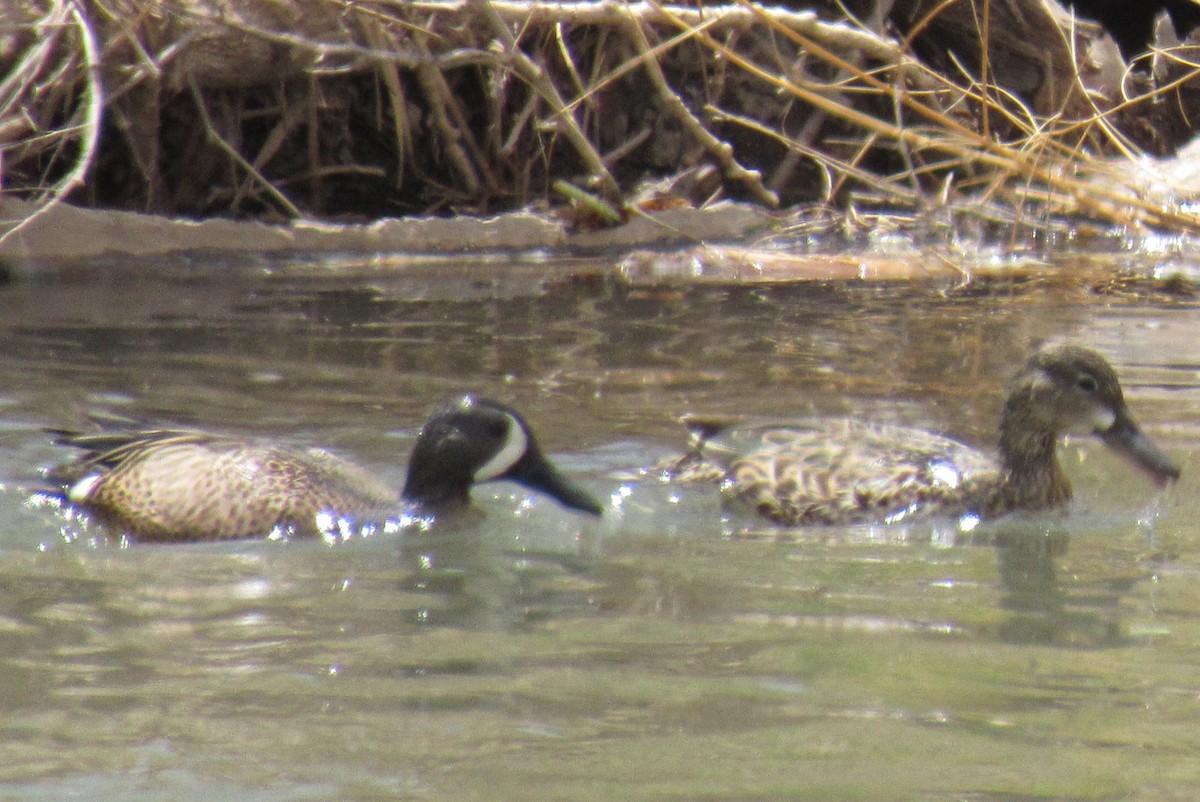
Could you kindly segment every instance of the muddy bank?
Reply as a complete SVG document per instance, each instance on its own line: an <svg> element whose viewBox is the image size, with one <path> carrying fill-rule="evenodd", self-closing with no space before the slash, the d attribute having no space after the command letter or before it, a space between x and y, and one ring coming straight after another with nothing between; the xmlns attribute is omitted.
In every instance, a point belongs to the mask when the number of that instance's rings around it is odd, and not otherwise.
<svg viewBox="0 0 1200 802"><path fill-rule="evenodd" d="M619 229L575 230L561 219L528 211L485 217L386 219L360 225L304 220L283 224L222 219L188 220L129 212L83 209L64 204L49 208L0 241L0 259L12 261L64 261L106 256L142 257L185 251L212 253L262 252L289 255L397 253L415 255L461 254L474 255L511 251L554 250L563 254L645 247L685 247L704 242L742 241L767 232L779 224L779 217L750 204L723 203L704 209L679 208L640 215ZM36 207L26 202L6 198L0 201L0 219L21 219L33 215Z"/></svg>

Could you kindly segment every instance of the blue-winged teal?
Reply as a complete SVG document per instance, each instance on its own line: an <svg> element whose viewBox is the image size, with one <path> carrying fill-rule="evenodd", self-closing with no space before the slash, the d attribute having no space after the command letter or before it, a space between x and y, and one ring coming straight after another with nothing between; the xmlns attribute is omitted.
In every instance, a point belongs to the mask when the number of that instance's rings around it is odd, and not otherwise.
<svg viewBox="0 0 1200 802"><path fill-rule="evenodd" d="M349 520L380 520L407 509L421 516L468 504L470 485L503 478L547 494L569 508L600 516L602 506L563 477L541 451L528 425L515 410L489 400L466 396L438 408L423 427L410 456L406 483L400 495L361 468L323 451L293 449L226 436L187 430L162 430L91 434L56 431L56 442L84 450L76 460L50 472L51 477L62 484L67 502L85 510L113 530L143 541L193 541L240 538L279 534L309 536L324 534L320 521L327 516Z"/></svg>
<svg viewBox="0 0 1200 802"><path fill-rule="evenodd" d="M748 505L770 520L783 525L888 522L936 514L973 514L986 519L1016 510L1043 510L1067 503L1072 489L1056 455L1058 438L1069 433L1093 434L1163 484L1180 477L1179 467L1140 431L1126 406L1119 380L1109 363L1095 351L1075 345L1057 344L1038 349L1014 380L1001 417L998 459L953 440L917 429L837 419L741 426L691 416L683 420L692 433L693 451L670 468L677 478L719 480L726 496Z"/></svg>

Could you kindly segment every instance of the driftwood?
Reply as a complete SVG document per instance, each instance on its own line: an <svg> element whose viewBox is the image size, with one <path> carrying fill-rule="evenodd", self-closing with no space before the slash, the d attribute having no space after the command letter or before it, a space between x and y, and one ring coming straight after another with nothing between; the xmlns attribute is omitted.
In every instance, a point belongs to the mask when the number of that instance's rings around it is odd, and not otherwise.
<svg viewBox="0 0 1200 802"><path fill-rule="evenodd" d="M809 11L734 1L722 5L602 2L265 0L0 0L0 189L43 210L58 202L201 217L369 219L415 214L484 213L550 202L613 210L605 219L622 220L646 204L703 204L718 197L746 200L771 208L816 204L849 211L895 209L917 218L940 211L1035 229L1080 218L1107 224L1195 230L1200 224L1178 193L1129 180L1129 165L1172 154L1193 135L1197 58L1163 26L1156 55L1128 64L1099 27L1071 18L1054 0L916 0L815 4ZM0 238L24 223L22 218L0 222Z"/></svg>

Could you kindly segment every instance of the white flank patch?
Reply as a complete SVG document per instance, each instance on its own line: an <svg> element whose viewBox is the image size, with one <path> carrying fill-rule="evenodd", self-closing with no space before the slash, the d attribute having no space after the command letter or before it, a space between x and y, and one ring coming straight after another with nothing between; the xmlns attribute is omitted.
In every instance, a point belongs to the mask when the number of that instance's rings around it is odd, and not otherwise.
<svg viewBox="0 0 1200 802"><path fill-rule="evenodd" d="M528 445L528 439L522 426L508 414L509 422L507 437L504 444L497 453L477 470L474 475L474 482L479 483L496 478L507 471L525 455Z"/></svg>
<svg viewBox="0 0 1200 802"><path fill-rule="evenodd" d="M95 487L103 478L103 474L94 474L81 479L70 487L67 493L68 500L75 503L80 503L88 501Z"/></svg>
<svg viewBox="0 0 1200 802"><path fill-rule="evenodd" d="M935 482L953 489L958 487L962 480L962 474L954 464L944 461L939 461L931 465L931 472Z"/></svg>

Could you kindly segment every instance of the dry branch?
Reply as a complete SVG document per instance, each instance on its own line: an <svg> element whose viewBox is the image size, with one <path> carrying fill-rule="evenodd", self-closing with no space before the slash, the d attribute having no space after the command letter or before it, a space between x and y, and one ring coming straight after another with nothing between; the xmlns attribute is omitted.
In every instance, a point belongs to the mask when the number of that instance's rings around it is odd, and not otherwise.
<svg viewBox="0 0 1200 802"><path fill-rule="evenodd" d="M851 208L864 202L920 216L939 207L982 220L1036 227L1076 217L1117 225L1200 230L1181 193L1148 188L1119 165L1142 164L1144 148L1168 156L1194 133L1200 48L1167 39L1153 57L1125 64L1099 29L1069 17L1054 0L891 0L817 0L805 11L738 0L724 5L645 2L536 2L532 0L0 0L0 189L46 206L63 201L195 215L380 216L437 211L481 212L549 201L555 185L585 186L619 207L644 184L674 177L667 192L692 203L733 196L770 206L822 202Z"/></svg>
<svg viewBox="0 0 1200 802"><path fill-rule="evenodd" d="M82 184L96 149L100 130L102 97L99 76L98 48L95 36L86 17L73 2L53 6L48 15L34 23L40 30L53 33L45 39L46 44L57 40L57 33L69 24L78 38L79 71L83 72L82 93L71 123L57 133L78 142L79 153L74 162L64 174L43 186L38 186L33 194L39 200L35 211L20 220L0 221L0 242L63 200L73 189ZM26 71L11 77L33 77L49 64L51 47L36 46L33 50L34 61L24 61ZM39 94L37 88L26 85L19 88L9 86L0 88L5 98L15 100L26 93ZM21 117L28 120L22 109ZM0 179L0 188L6 186Z"/></svg>

